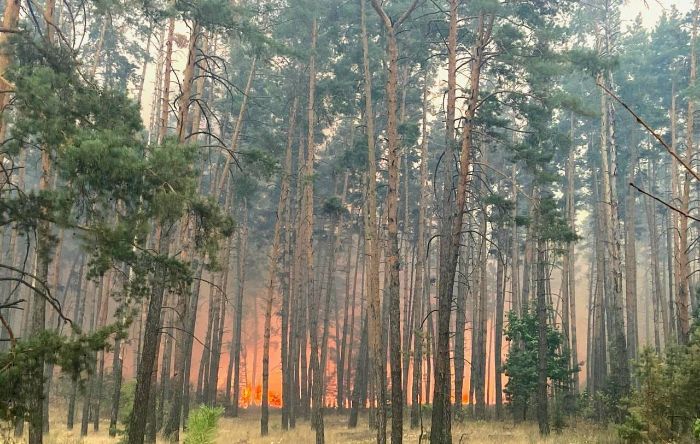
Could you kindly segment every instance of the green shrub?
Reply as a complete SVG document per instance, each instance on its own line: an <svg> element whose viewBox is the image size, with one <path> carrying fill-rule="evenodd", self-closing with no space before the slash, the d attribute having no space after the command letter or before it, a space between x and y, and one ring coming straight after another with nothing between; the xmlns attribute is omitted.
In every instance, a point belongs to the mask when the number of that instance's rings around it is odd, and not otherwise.
<svg viewBox="0 0 700 444"><path fill-rule="evenodd" d="M638 386L629 399L626 419L618 429L619 436L628 442L684 442L699 438L700 426L697 419L700 415L700 348L700 340L697 329L688 346L669 347L661 357L648 348L641 354L636 367Z"/></svg>
<svg viewBox="0 0 700 444"><path fill-rule="evenodd" d="M218 420L225 410L219 407L214 408L203 405L190 413L187 423L187 434L183 444L211 444L214 442Z"/></svg>

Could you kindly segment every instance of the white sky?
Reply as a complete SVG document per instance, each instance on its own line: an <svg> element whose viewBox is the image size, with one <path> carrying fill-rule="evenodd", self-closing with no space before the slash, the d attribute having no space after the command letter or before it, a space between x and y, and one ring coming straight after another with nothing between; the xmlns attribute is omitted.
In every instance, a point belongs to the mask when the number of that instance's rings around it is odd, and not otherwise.
<svg viewBox="0 0 700 444"><path fill-rule="evenodd" d="M621 17L623 21L628 23L634 20L641 13L645 26L650 27L655 23L662 14L664 9L668 9L674 5L682 12L687 12L692 8L694 0L646 0L646 5L644 0L627 0L625 5L622 6L622 12Z"/></svg>

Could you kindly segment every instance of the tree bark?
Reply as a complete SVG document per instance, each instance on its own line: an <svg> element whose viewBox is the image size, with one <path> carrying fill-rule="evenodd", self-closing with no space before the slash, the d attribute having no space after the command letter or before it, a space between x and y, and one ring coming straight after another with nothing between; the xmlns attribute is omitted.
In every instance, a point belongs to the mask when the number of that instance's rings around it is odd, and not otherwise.
<svg viewBox="0 0 700 444"><path fill-rule="evenodd" d="M360 0L361 9L360 14L363 54L363 60L366 132L368 148L367 200L365 216L365 246L367 282L368 318L367 324L368 336L369 358L372 375L372 383L379 407L377 411L377 444L384 444L386 440L386 416L384 406L386 394L385 377L382 373L384 354L382 350L382 325L379 288L379 252L377 234L378 230L377 215L376 177L377 173L376 164L374 117L372 93L372 80L369 62L369 50L366 23L366 0Z"/></svg>
<svg viewBox="0 0 700 444"><path fill-rule="evenodd" d="M137 378L132 413L129 423L128 444L144 444L147 414L149 407L149 399L151 395L152 376L156 370L156 357L160 334L160 322L163 299L165 288L165 283L162 276L154 276L153 288L148 307L148 311L144 333L144 340L140 366ZM157 237L157 249L160 255L164 253L168 236L163 233L159 226Z"/></svg>
<svg viewBox="0 0 700 444"><path fill-rule="evenodd" d="M262 383L261 430L261 435L265 437L268 433L269 413L269 362L271 327L272 310L276 278L277 280L278 261L280 254L280 243L283 220L286 211L286 206L289 199L289 185L292 172L292 145L296 122L296 114L298 99L295 95L290 114L290 119L285 156L284 170L281 180L280 191L272 244L270 254L270 258L264 328Z"/></svg>
<svg viewBox="0 0 700 444"><path fill-rule="evenodd" d="M410 428L418 428L420 421L420 416L422 369L422 351L424 335L422 325L424 313L423 304L426 292L425 283L426 277L424 272L426 263L426 215L429 192L427 164L428 160L428 137L427 114L428 88L428 79L426 71L423 86L422 129L420 168L420 194L417 237L416 241L417 245L414 291L413 318L413 362Z"/></svg>
<svg viewBox="0 0 700 444"><path fill-rule="evenodd" d="M550 434L548 412L547 378L548 360L547 319L546 287L545 285L546 275L545 271L546 261L546 242L539 238L537 250L537 318L538 322L537 387L537 415L539 432L542 437Z"/></svg>
<svg viewBox="0 0 700 444"><path fill-rule="evenodd" d="M482 10L478 15L478 26L470 64L470 87L461 142L458 181L456 191L456 203L451 201L454 189L451 168L446 166L443 195L443 216L439 249L440 260L438 296L438 328L434 375L433 405L431 433L431 443L451 444L450 371L450 331L451 305L466 198L466 190L469 180L469 171L475 115L479 104L480 78L484 63L484 51L490 40L494 16L487 17ZM450 97L456 97L456 45L448 44L448 103L453 102ZM448 143L445 159L453 159L452 143ZM451 13L450 21L456 20L456 6L450 6L455 12ZM453 137L449 134L452 123L448 114L448 137ZM449 165L453 162L445 162Z"/></svg>
<svg viewBox="0 0 700 444"><path fill-rule="evenodd" d="M161 106L159 123L158 128L158 134L157 143L163 143L165 137L167 132L169 111L169 107L170 83L172 67L172 60L174 33L175 22L174 17L171 17L168 22L168 27L166 44L165 59L163 67L163 80L161 96Z"/></svg>
<svg viewBox="0 0 700 444"><path fill-rule="evenodd" d="M625 294L627 340L628 360L637 360L638 338L637 289L636 226L637 219L636 208L636 191L629 187L626 194L625 211ZM631 145L631 153L627 183L634 183L636 165L638 160L637 144L633 142Z"/></svg>
<svg viewBox="0 0 700 444"><path fill-rule="evenodd" d="M245 284L246 256L247 255L248 233L247 219L248 219L247 205L244 204L242 219L243 225L238 237L238 258L237 262L238 272L238 289L236 297L235 314L234 339L233 337L234 345L233 353L235 358L234 365L234 381L232 407L232 417L238 417L241 382L240 374L241 358L241 352L242 316Z"/></svg>

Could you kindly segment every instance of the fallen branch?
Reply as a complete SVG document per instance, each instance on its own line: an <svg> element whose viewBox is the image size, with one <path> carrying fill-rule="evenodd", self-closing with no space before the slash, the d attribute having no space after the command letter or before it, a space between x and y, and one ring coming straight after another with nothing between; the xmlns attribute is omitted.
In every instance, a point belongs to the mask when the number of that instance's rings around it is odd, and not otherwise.
<svg viewBox="0 0 700 444"><path fill-rule="evenodd" d="M680 214L685 217L693 220L700 223L700 218L695 217L684 211L668 203L656 196L638 187L634 183L630 182L629 185L634 188L639 192L645 195L662 204L672 210Z"/></svg>
<svg viewBox="0 0 700 444"><path fill-rule="evenodd" d="M609 95L627 110L635 119L638 123L644 127L646 131L650 133L667 151L670 155L676 159L696 180L700 181L700 175L684 160L679 156L673 148L668 145L658 133L654 130L637 114L624 102L608 88L604 85L597 83L597 84L603 91Z"/></svg>

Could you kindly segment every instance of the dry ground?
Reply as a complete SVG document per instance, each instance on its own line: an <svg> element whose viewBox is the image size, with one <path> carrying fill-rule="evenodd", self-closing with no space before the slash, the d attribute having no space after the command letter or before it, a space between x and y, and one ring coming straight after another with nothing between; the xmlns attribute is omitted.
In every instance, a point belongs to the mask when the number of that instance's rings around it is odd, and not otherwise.
<svg viewBox="0 0 700 444"><path fill-rule="evenodd" d="M453 426L453 440L454 444L469 443L522 444L546 443L569 444L599 443L618 444L614 430L605 430L583 423L568 428L561 434L553 434L547 439L540 439L536 424L527 423L515 425L511 422L479 421L481 422L467 421ZM307 422L301 422L295 429L282 433L279 425L280 419L278 414L271 414L270 435L264 438L259 436L259 418L257 412L246 412L242 418L224 418L220 420L217 444L305 444L314 442L314 435ZM366 422L360 424L357 429L352 430L346 429L346 416L328 415L325 420L326 428L326 442L330 444L369 444L374 442L374 432L368 429ZM61 422L52 425L52 431L45 440L45 444L116 444L120 439L108 437L108 422L103 423L98 433L92 432L92 425L88 436L81 439L79 435L79 423L74 431L65 431L65 425ZM406 429L404 442L410 444L422 442L427 444L427 435L430 431L426 428L421 442L419 430ZM64 418L62 412L56 412L53 418ZM0 437L0 441L8 442L7 438Z"/></svg>

